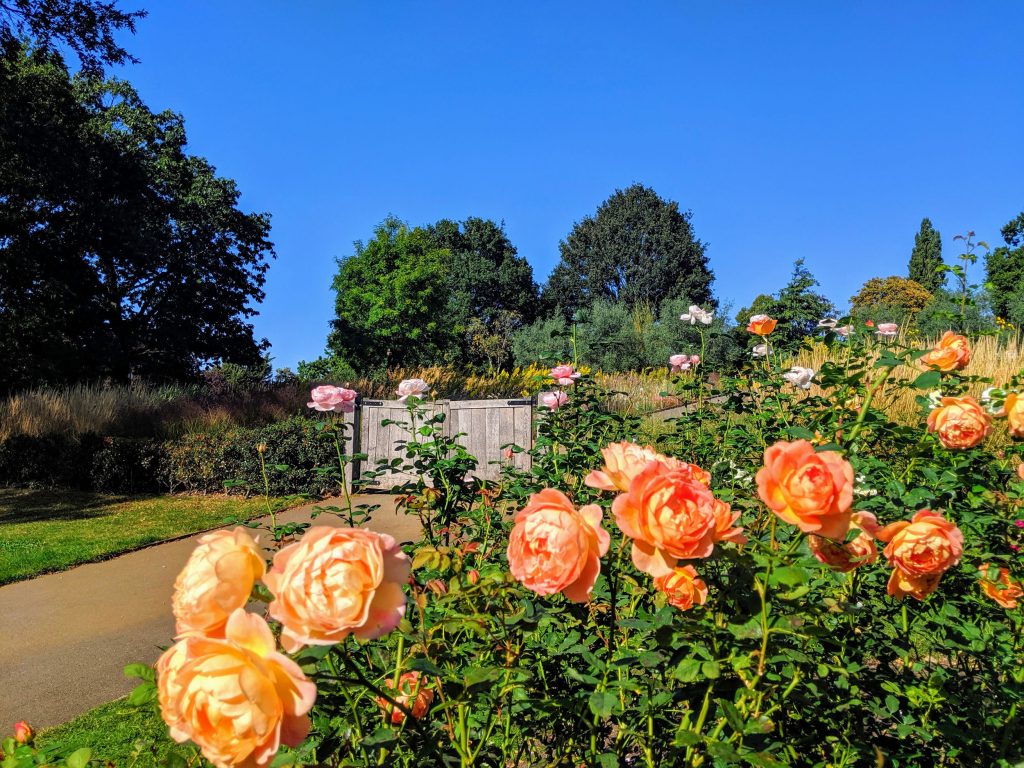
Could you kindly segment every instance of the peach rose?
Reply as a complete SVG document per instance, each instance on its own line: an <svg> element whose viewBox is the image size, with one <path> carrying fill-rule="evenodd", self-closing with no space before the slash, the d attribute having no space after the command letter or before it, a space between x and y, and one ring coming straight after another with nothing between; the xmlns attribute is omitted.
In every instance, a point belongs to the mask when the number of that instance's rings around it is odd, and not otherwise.
<svg viewBox="0 0 1024 768"><path fill-rule="evenodd" d="M159 701L162 715L174 740L180 743L191 740L200 748L205 758L219 768L254 768L269 764L282 743L294 747L299 745L308 733L310 724L307 715L316 697L316 685L309 681L296 663L276 650L273 635L263 619L239 609L233 612L226 625L225 639L190 637L180 641L165 652L157 664Z"/></svg>
<svg viewBox="0 0 1024 768"><path fill-rule="evenodd" d="M311 399L306 406L317 411L326 412L332 411L340 413L353 413L358 396L358 392L350 389L328 385L321 385L311 391Z"/></svg>
<svg viewBox="0 0 1024 768"><path fill-rule="evenodd" d="M269 615L283 625L281 644L286 651L293 652L306 645L334 645L352 634L361 639L377 638L393 630L405 614L406 602L402 587L407 582L411 564L393 537L368 530L314 526L297 542L282 549L275 555L271 569L263 579L274 598L269 607Z"/></svg>
<svg viewBox="0 0 1024 768"><path fill-rule="evenodd" d="M1015 438L1024 438L1024 399L1019 394L1012 392L1007 395L1004 404L1004 414L1008 421L1008 430L1011 436Z"/></svg>
<svg viewBox="0 0 1024 768"><path fill-rule="evenodd" d="M35 737L35 731L27 721L21 720L14 725L14 738L15 742L22 745L31 743Z"/></svg>
<svg viewBox="0 0 1024 768"><path fill-rule="evenodd" d="M176 579L172 601L172 610L176 620L177 638L191 636L223 637L226 623L233 611L246 605L250 598L253 586L265 574L266 566L257 543L244 528L238 527L232 531L220 530L202 536L197 547Z"/></svg>
<svg viewBox="0 0 1024 768"><path fill-rule="evenodd" d="M1000 568L997 577L994 581L989 578L990 565L986 563L979 568L981 579L980 583L984 594L1006 609L1015 609L1018 605L1018 600L1024 596L1024 590L1021 583L1011 580L1008 568Z"/></svg>
<svg viewBox="0 0 1024 768"><path fill-rule="evenodd" d="M430 387L423 379L417 378L407 379L401 381L397 388L398 400L404 402L411 396L422 398L430 391Z"/></svg>
<svg viewBox="0 0 1024 768"><path fill-rule="evenodd" d="M538 403L543 406L548 408L553 411L565 405L568 401L568 395L563 391L550 391L541 393L537 397Z"/></svg>
<svg viewBox="0 0 1024 768"><path fill-rule="evenodd" d="M419 719L423 718L426 714L434 697L434 692L422 678L418 671L412 671L401 674L398 683L398 692L392 696L398 703L410 709L414 718ZM377 701L392 725L400 725L406 716L405 712L392 704L382 697L378 697ZM393 678L388 678L385 686L392 692L395 688L395 683Z"/></svg>
<svg viewBox="0 0 1024 768"><path fill-rule="evenodd" d="M777 320L767 315L762 314L758 314L750 317L747 328L750 333L761 336L766 336L772 333L777 324Z"/></svg>
<svg viewBox="0 0 1024 768"><path fill-rule="evenodd" d="M514 527L510 535L507 553L511 573L522 584L539 595L560 593L573 602L587 602L600 571L600 558L607 552L611 536L601 527L602 511L598 505L588 505L577 510L565 494L553 489L544 489L530 497L525 507L516 514Z"/></svg>
<svg viewBox="0 0 1024 768"><path fill-rule="evenodd" d="M802 439L792 442L779 441L767 449L764 456L764 466L756 475L759 496L782 520L795 525L802 531L837 540L844 540L850 525L854 475L852 467L839 453L828 451L817 453L810 442Z"/></svg>
<svg viewBox="0 0 1024 768"><path fill-rule="evenodd" d="M928 431L936 433L942 445L949 449L965 449L973 447L982 442L991 430L991 416L971 397L966 396L961 398L947 397L941 398L939 407L931 411L927 420Z"/></svg>
<svg viewBox="0 0 1024 768"><path fill-rule="evenodd" d="M681 559L707 558L713 551L716 531L715 499L708 488L695 480L690 472L675 470L663 463L652 462L631 481L628 492L619 495L613 503L613 512L619 528L633 540L632 556L635 567L656 578L671 573Z"/></svg>
<svg viewBox="0 0 1024 768"><path fill-rule="evenodd" d="M824 564L835 570L842 572L849 572L860 566L873 563L877 560L878 552L874 536L879 528L875 516L869 512L858 512L853 514L851 521L851 527L860 532L853 540L842 544L816 535L808 535L808 545L813 556Z"/></svg>
<svg viewBox="0 0 1024 768"><path fill-rule="evenodd" d="M715 521L715 530L713 536L715 542L728 541L737 544L745 544L748 540L744 533L742 527L733 527L734 523L740 518L740 512L732 512L730 505L718 499L714 499L713 506Z"/></svg>
<svg viewBox="0 0 1024 768"><path fill-rule="evenodd" d="M943 573L958 563L962 554L963 544L963 534L957 526L931 510L921 510L915 514L911 521L903 521L887 526L876 534L880 541L888 541L884 554L894 569L888 584L888 593L899 600L909 594L920 601L934 591Z"/></svg>
<svg viewBox="0 0 1024 768"><path fill-rule="evenodd" d="M949 372L963 369L970 362L971 354L968 340L965 336L946 331L934 348L920 358L920 363L926 367L932 367L944 372Z"/></svg>
<svg viewBox="0 0 1024 768"><path fill-rule="evenodd" d="M654 585L656 589L666 594L668 603L682 611L690 610L694 605L702 605L706 602L708 591L705 582L699 578L695 569L691 565L677 567L669 573L654 579Z"/></svg>
<svg viewBox="0 0 1024 768"><path fill-rule="evenodd" d="M575 371L573 365L563 364L555 367L550 370L550 375L556 384L560 386L570 386L575 384L576 380L580 378L581 374Z"/></svg>
<svg viewBox="0 0 1024 768"><path fill-rule="evenodd" d="M628 492L631 480L651 462L661 463L676 471L690 472L698 483L710 486L711 477L709 473L697 466L659 453L649 446L642 447L633 443L624 441L617 443L612 443L601 450L605 463L601 470L592 470L584 480L587 486L600 490Z"/></svg>

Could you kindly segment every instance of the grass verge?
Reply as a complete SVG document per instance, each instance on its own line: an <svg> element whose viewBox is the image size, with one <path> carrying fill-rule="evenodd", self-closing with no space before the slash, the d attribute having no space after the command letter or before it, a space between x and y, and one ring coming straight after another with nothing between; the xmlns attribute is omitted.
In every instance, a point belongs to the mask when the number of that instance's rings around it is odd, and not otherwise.
<svg viewBox="0 0 1024 768"><path fill-rule="evenodd" d="M88 562L100 560L154 543L216 527L231 519L248 519L266 513L264 499L217 496L161 496L129 498L83 492L15 489L0 489L0 585ZM295 500L270 499L275 511L291 505Z"/></svg>

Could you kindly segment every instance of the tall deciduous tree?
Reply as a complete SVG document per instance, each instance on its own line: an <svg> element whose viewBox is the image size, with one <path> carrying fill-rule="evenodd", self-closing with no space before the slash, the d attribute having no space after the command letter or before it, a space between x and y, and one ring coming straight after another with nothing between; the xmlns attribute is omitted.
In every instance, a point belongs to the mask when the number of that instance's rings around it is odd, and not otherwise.
<svg viewBox="0 0 1024 768"><path fill-rule="evenodd" d="M1024 211L1000 229L1005 245L992 250L986 257L986 275L993 312L1000 317L1011 319L1016 323L1024 321L1024 253Z"/></svg>
<svg viewBox="0 0 1024 768"><path fill-rule="evenodd" d="M16 58L19 54L22 42L26 39L39 49L52 51L62 46L73 50L85 69L98 70L103 66L137 61L115 40L116 32L123 30L134 33L136 21L146 16L146 11L138 10L129 12L118 10L117 3L109 0L0 0L0 50L6 56Z"/></svg>
<svg viewBox="0 0 1024 768"><path fill-rule="evenodd" d="M567 316L597 300L622 301L631 309L640 305L657 308L667 299L683 298L700 305L712 304L711 284L714 276L708 266L704 244L694 236L690 212L681 212L676 202L663 200L653 189L635 184L623 190L618 190L598 208L596 215L577 222L568 236L560 245L561 260L552 273L543 292L544 305L549 310L559 306Z"/></svg>
<svg viewBox="0 0 1024 768"><path fill-rule="evenodd" d="M251 303L261 301L268 256L273 256L268 215L243 213L237 206L239 193L234 181L220 177L205 159L187 154L184 120L172 112L151 113L128 83L83 74L72 79L59 56L37 50L0 62L0 357L0 388L100 378L186 379L194 376L208 363L258 364L265 344L256 343L249 319L255 312Z"/></svg>
<svg viewBox="0 0 1024 768"><path fill-rule="evenodd" d="M511 359L510 334L535 318L538 306L538 291L530 264L518 254L501 225L489 220L472 217L460 223L452 220L442 220L426 229L438 247L448 252L445 274L449 292L448 316L451 323L463 332L461 351L464 358L474 363L486 363L491 366L507 364Z"/></svg>
<svg viewBox="0 0 1024 768"><path fill-rule="evenodd" d="M336 294L336 314L328 341L329 351L362 372L390 367L439 362L452 347L457 332L447 315L448 293L445 271L450 252L438 247L430 232L421 228L411 228L396 218L390 217L376 228L374 238L367 243L355 242L355 254L339 260L339 269L333 283Z"/></svg>
<svg viewBox="0 0 1024 768"><path fill-rule="evenodd" d="M909 279L916 282L932 293L945 286L946 276L942 254L942 246L940 233L932 225L930 219L924 218L921 223L919 232L915 236L915 241L909 263Z"/></svg>

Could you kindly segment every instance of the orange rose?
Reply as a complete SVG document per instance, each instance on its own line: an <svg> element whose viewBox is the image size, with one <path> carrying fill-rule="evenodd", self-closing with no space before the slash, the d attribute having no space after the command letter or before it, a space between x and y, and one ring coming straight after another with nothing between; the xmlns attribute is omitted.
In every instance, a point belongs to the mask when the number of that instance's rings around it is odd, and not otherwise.
<svg viewBox="0 0 1024 768"><path fill-rule="evenodd" d="M930 413L927 420L928 431L936 433L943 446L949 449L965 449L973 447L982 442L991 430L991 416L971 397L966 396L961 398L943 397L940 402L940 406Z"/></svg>
<svg viewBox="0 0 1024 768"><path fill-rule="evenodd" d="M713 506L715 521L715 530L713 536L715 542L728 541L737 544L745 544L747 540L742 527L733 527L733 524L740 518L740 512L732 512L729 504L718 499L714 499Z"/></svg>
<svg viewBox="0 0 1024 768"><path fill-rule="evenodd" d="M850 526L854 473L851 465L839 453L828 451L816 453L811 443L804 439L791 442L779 441L767 449L764 456L764 467L755 475L760 499L783 520L795 525L803 531L836 540L844 539Z"/></svg>
<svg viewBox="0 0 1024 768"><path fill-rule="evenodd" d="M1009 432L1013 438L1024 438L1024 398L1022 398L1016 393L1009 393L1006 397L1004 405L1004 412L1008 422Z"/></svg>
<svg viewBox="0 0 1024 768"><path fill-rule="evenodd" d="M361 639L372 639L393 631L405 613L406 603L402 587L407 582L410 570L409 560L392 537L367 530L316 526L309 529L301 540L280 550L263 581L275 597L269 606L269 615L283 625L281 644L286 651L293 652L306 645L334 645L352 634Z"/></svg>
<svg viewBox="0 0 1024 768"><path fill-rule="evenodd" d="M23 745L32 743L35 738L35 732L31 725L26 721L23 720L16 723L14 727L14 739L17 744Z"/></svg>
<svg viewBox="0 0 1024 768"><path fill-rule="evenodd" d="M1018 600L1024 596L1024 589L1020 582L1011 581L1008 568L1000 568L995 582L989 578L989 564L984 564L979 569L981 577L980 583L984 594L1006 609L1015 609L1018 605Z"/></svg>
<svg viewBox="0 0 1024 768"><path fill-rule="evenodd" d="M888 584L888 593L899 600L909 594L920 601L934 591L943 573L958 563L963 550L963 534L955 524L943 518L940 514L927 510L921 510L915 514L911 521L902 521L885 527L876 535L881 541L888 541L884 554L894 569Z"/></svg>
<svg viewBox="0 0 1024 768"><path fill-rule="evenodd" d="M225 638L187 637L168 649L158 661L158 696L162 715L174 740L181 743L191 739L217 768L254 768L268 765L282 744L298 747L309 731L308 713L316 697L316 686L305 677L297 664L276 650L273 635L263 619L238 608L230 617L225 628Z"/></svg>
<svg viewBox="0 0 1024 768"><path fill-rule="evenodd" d="M677 567L669 573L654 579L655 588L666 594L669 604L683 611L689 610L695 605L703 605L706 601L708 592L706 584L699 578L695 569L691 565Z"/></svg>
<svg viewBox="0 0 1024 768"><path fill-rule="evenodd" d="M600 490L627 492L633 478L643 470L652 461L663 463L673 469L681 471L690 471L696 481L709 486L711 479L710 474L696 465L690 464L658 453L650 446L642 447L633 443L625 442L612 443L601 450L605 463L601 470L592 470L583 482L590 487Z"/></svg>
<svg viewBox="0 0 1024 768"><path fill-rule="evenodd" d="M874 534L878 528L875 516L869 512L853 513L850 526L860 532L852 541L843 544L815 535L808 536L808 545L813 556L824 564L835 570L842 572L849 572L862 565L876 562L878 555Z"/></svg>
<svg viewBox="0 0 1024 768"><path fill-rule="evenodd" d="M920 362L926 367L932 367L944 372L949 372L963 369L970 362L971 354L967 338L947 330L934 348L920 358Z"/></svg>
<svg viewBox="0 0 1024 768"><path fill-rule="evenodd" d="M525 586L539 595L560 593L573 602L587 602L600 571L600 558L607 552L611 536L601 527L602 511L598 505L588 505L577 510L565 494L553 489L545 489L530 496L526 506L517 513L507 550L511 574Z"/></svg>
<svg viewBox="0 0 1024 768"><path fill-rule="evenodd" d="M427 713L434 696L434 691L422 679L418 671L410 671L401 675L398 682L398 693L392 696L398 703L410 709L415 719L421 719ZM377 701L392 725L400 725L406 716L405 712L392 704L382 697L378 697ZM394 678L388 678L385 684L389 690L395 690Z"/></svg>
<svg viewBox="0 0 1024 768"><path fill-rule="evenodd" d="M671 573L680 559L707 558L713 551L716 529L715 500L708 488L694 480L692 474L686 471L676 471L661 463L652 463L632 480L629 491L618 496L613 503L613 512L619 528L633 540L632 557L636 567L656 578Z"/></svg>
<svg viewBox="0 0 1024 768"><path fill-rule="evenodd" d="M747 329L750 333L761 336L766 336L771 334L777 325L777 320L767 315L761 314L750 316Z"/></svg>
<svg viewBox="0 0 1024 768"><path fill-rule="evenodd" d="M199 543L175 582L172 606L178 638L192 636L223 637L226 621L233 611L246 605L250 598L253 586L265 574L266 566L258 545L244 528L239 527L231 531L215 531L200 538Z"/></svg>

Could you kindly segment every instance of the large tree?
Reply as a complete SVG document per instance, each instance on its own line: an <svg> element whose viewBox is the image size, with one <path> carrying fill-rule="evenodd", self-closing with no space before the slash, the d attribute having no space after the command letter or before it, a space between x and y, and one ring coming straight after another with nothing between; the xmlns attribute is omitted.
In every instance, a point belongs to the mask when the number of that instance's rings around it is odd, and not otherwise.
<svg viewBox="0 0 1024 768"><path fill-rule="evenodd" d="M599 207L595 215L577 222L565 240L560 243L561 260L550 276L543 293L544 305L549 311L559 306L566 316L599 300L622 301L631 309L641 304L657 309L667 299L682 298L701 305L713 304L711 286L713 275L709 268L704 244L694 236L690 212L681 212L676 202L664 200L652 189L635 184L623 190L618 190Z"/></svg>
<svg viewBox="0 0 1024 768"><path fill-rule="evenodd" d="M117 3L109 0L0 0L0 51L6 57L17 58L23 41L30 41L34 47L51 52L63 47L73 50L85 69L99 70L102 66L136 61L115 39L116 32L123 30L134 33L136 21L146 16L146 10L127 11L118 10Z"/></svg>
<svg viewBox="0 0 1024 768"><path fill-rule="evenodd" d="M444 219L426 228L436 245L448 252L445 274L449 292L448 315L453 325L463 330L462 351L465 359L477 364L504 365L511 360L510 334L520 327L533 321L538 310L538 291L530 264L517 253L502 226L490 220L472 217L460 222Z"/></svg>
<svg viewBox="0 0 1024 768"><path fill-rule="evenodd" d="M1024 211L1006 225L1000 230L1006 245L995 248L986 256L986 277L992 304L992 309L996 316L1012 320L1018 324L1024 321L1024 245Z"/></svg>
<svg viewBox="0 0 1024 768"><path fill-rule="evenodd" d="M915 236L915 241L909 263L909 279L914 281L932 293L943 287L946 281L946 276L942 254L942 246L940 233L932 225L930 219L924 218L921 223L919 232Z"/></svg>
<svg viewBox="0 0 1024 768"><path fill-rule="evenodd" d="M817 333L819 320L835 316L836 309L831 300L814 290L820 284L805 265L804 258L795 260L790 280L775 296L761 294L756 297L750 308L741 309L737 315L738 331L742 338L745 333L744 329L753 314L768 314L780 322L772 337L774 345L794 349L804 338Z"/></svg>
<svg viewBox="0 0 1024 768"><path fill-rule="evenodd" d="M18 57L0 60L0 352L6 364L0 369L0 388L101 378L187 379L209 363L258 364L265 343L256 343L249 318L256 313L251 305L263 298L262 286L272 249L268 215L244 213L237 206L239 193L234 181L219 176L205 159L187 153L183 119L172 112L152 113L129 84L84 73L73 78L57 54L23 50Z"/></svg>
<svg viewBox="0 0 1024 768"><path fill-rule="evenodd" d="M376 228L374 238L367 243L356 242L354 254L340 260L333 287L336 292L336 315L328 341L328 351L361 372L438 362L450 351L460 329L454 327L447 315L448 294L445 274L449 251L438 247L430 232L421 228L411 228L396 218L390 217Z"/></svg>

